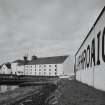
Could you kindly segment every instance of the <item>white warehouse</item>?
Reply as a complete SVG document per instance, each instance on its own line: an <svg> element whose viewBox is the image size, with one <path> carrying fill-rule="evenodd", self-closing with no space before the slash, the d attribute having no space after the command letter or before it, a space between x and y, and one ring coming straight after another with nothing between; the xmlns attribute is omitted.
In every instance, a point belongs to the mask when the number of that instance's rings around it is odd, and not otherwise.
<svg viewBox="0 0 105 105"><path fill-rule="evenodd" d="M11 65L14 65L12 66L15 71L19 72L20 69L20 72L23 72L23 75L29 75L44 76L58 76L71 75L69 74L73 73L73 63L70 57L68 56L54 56L52 57L45 57L37 58L27 62L26 64L22 62L18 64L15 62Z"/></svg>
<svg viewBox="0 0 105 105"><path fill-rule="evenodd" d="M12 74L23 75L24 75L24 60L16 60L11 63Z"/></svg>

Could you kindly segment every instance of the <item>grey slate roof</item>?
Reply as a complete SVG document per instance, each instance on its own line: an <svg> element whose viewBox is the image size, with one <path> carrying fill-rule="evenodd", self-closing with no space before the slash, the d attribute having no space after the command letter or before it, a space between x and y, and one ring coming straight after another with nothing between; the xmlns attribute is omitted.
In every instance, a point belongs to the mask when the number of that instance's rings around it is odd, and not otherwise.
<svg viewBox="0 0 105 105"><path fill-rule="evenodd" d="M12 63L19 63L17 64L21 66L22 65L29 65L42 64L60 64L64 62L68 56L69 55L64 55L66 56L59 56L47 57L43 57L35 59L36 60L29 61L25 63L24 60L17 60Z"/></svg>
<svg viewBox="0 0 105 105"><path fill-rule="evenodd" d="M7 68L10 69L11 69L11 64L6 64Z"/></svg>
<svg viewBox="0 0 105 105"><path fill-rule="evenodd" d="M8 69L11 69L11 64L9 63L5 63L3 64L2 64L1 68L4 64Z"/></svg>
<svg viewBox="0 0 105 105"><path fill-rule="evenodd" d="M25 61L23 60L17 60L13 61L13 63L23 63Z"/></svg>
<svg viewBox="0 0 105 105"><path fill-rule="evenodd" d="M35 60L29 62L28 65L42 64L60 64L64 62L68 56L55 56L51 57L46 57L38 58Z"/></svg>
<svg viewBox="0 0 105 105"><path fill-rule="evenodd" d="M13 61L13 63L17 63L19 65L24 65L29 62L29 59L26 63L24 60L17 60Z"/></svg>

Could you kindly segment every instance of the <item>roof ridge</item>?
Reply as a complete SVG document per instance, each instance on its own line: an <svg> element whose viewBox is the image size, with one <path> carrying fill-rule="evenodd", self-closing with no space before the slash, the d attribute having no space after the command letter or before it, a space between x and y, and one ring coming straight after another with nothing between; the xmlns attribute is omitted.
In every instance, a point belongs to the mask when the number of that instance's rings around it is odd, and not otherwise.
<svg viewBox="0 0 105 105"><path fill-rule="evenodd" d="M27 63L28 65L33 64L31 65L40 64L59 64L64 62L68 56L55 56L51 57L42 57L35 60L33 60ZM20 65L22 65L21 63Z"/></svg>

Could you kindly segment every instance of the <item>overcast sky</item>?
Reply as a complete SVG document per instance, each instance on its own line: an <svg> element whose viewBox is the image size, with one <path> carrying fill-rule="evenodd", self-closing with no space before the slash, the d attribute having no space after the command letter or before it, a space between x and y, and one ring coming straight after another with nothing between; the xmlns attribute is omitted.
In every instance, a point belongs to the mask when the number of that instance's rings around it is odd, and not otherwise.
<svg viewBox="0 0 105 105"><path fill-rule="evenodd" d="M26 52L29 52L29 55L35 54L39 57L46 56L65 55L67 54L73 56L76 52L85 37L99 14L104 6L105 2L105 0L0 0L0 64L4 62L11 61L22 58L23 54L24 56ZM30 49L29 51L27 50Z"/></svg>

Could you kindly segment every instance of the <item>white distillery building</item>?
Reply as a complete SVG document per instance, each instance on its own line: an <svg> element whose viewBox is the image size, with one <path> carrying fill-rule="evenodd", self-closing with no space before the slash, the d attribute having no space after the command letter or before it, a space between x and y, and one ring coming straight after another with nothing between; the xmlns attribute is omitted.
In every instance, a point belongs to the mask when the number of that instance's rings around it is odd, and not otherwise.
<svg viewBox="0 0 105 105"><path fill-rule="evenodd" d="M24 75L24 60L16 60L11 63L12 74L23 75Z"/></svg>
<svg viewBox="0 0 105 105"><path fill-rule="evenodd" d="M70 75L70 71L73 71L73 68L71 68L71 60L69 56L52 56L54 57L49 57L37 58L31 61L26 65L25 64L24 72L25 70L25 75L29 75L44 76L57 76Z"/></svg>
<svg viewBox="0 0 105 105"><path fill-rule="evenodd" d="M43 76L58 76L71 75L69 74L73 73L73 63L70 57L71 56L54 56L52 57L44 57L32 59L33 60L26 62L28 63L24 63L24 60L17 60L15 61L11 64L12 68L13 74L22 75L28 75Z"/></svg>
<svg viewBox="0 0 105 105"><path fill-rule="evenodd" d="M12 74L23 75L28 75L43 76L63 76L72 75L73 73L73 63L71 58L69 57L71 56L66 55L65 56L61 56L45 57L38 58L36 57L37 58L30 60L32 61L26 60L28 61L22 60L17 60L11 63L12 73Z"/></svg>

